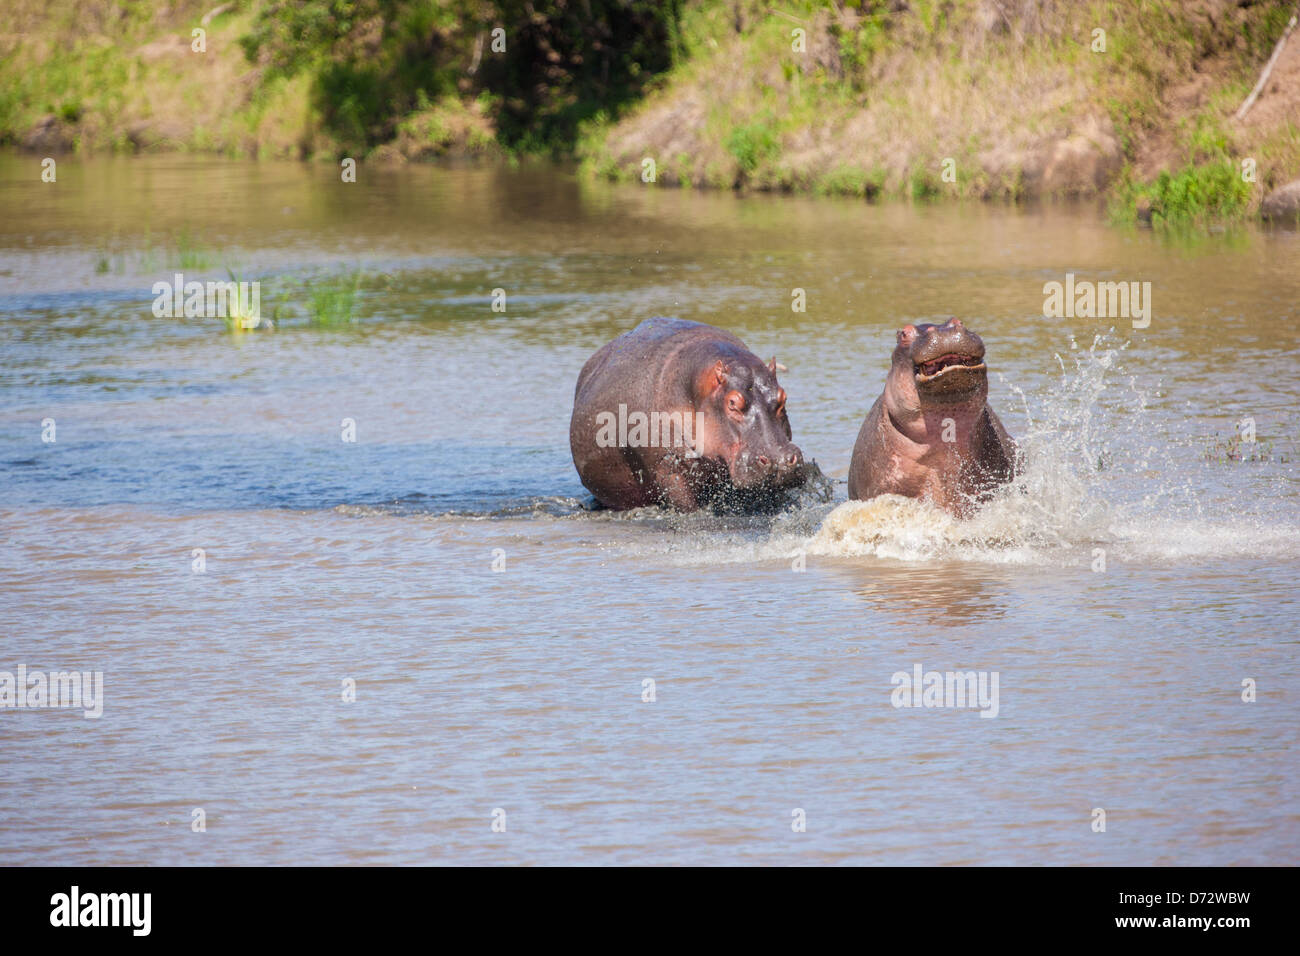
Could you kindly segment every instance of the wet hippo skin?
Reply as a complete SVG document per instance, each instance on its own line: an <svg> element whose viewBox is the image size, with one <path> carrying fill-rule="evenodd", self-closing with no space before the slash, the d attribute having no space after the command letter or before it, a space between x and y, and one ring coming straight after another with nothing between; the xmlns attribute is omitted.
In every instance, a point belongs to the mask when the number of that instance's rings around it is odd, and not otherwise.
<svg viewBox="0 0 1300 956"><path fill-rule="evenodd" d="M989 404L985 348L981 339L954 317L943 325L905 325L899 332L884 390L870 410L858 434L851 461L848 484L850 499L867 500L886 493L925 499L957 515L967 515L999 485L1011 481L1016 471L1017 448Z"/></svg>
<svg viewBox="0 0 1300 956"><path fill-rule="evenodd" d="M803 455L794 443L786 410L786 394L777 381L775 360L765 364L734 335L711 325L671 318L651 318L602 347L585 363L577 382L570 428L571 455L582 482L603 506L620 510L656 504L691 511L733 492L760 502L800 484L805 478Z"/></svg>

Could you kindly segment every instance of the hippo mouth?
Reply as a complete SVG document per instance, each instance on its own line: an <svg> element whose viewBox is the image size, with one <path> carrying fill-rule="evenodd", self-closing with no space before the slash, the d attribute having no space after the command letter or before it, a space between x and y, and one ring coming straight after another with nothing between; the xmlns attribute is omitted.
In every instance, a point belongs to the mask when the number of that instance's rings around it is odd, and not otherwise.
<svg viewBox="0 0 1300 956"><path fill-rule="evenodd" d="M968 371L982 371L986 369L982 356L949 353L926 362L914 364L914 371L917 382L923 384L936 381L956 369L962 369Z"/></svg>

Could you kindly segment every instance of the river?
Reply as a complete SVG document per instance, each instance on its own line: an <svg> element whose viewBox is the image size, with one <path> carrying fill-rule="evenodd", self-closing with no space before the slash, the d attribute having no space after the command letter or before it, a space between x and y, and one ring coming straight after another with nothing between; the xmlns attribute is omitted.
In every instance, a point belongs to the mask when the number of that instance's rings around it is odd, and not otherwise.
<svg viewBox="0 0 1300 956"><path fill-rule="evenodd" d="M360 168L353 184L334 166L174 156L58 161L56 183L42 183L39 157L1 155L0 168L0 670L103 672L102 717L60 708L0 710L0 864L1293 864L1300 860L1300 506L1296 443L1300 387L1300 235L1247 228L1193 240L1110 226L1095 205L883 204L594 183L553 166ZM595 512L569 458L568 423L577 371L598 346L654 314L719 324L782 365L795 440L833 482L830 502L809 494L778 516ZM859 425L881 387L898 327L958 315L987 343L991 403L1028 456L1019 484L966 522L902 500L844 507L849 456ZM155 317L153 287L180 272L189 278L258 280L266 327L233 332L219 319ZM1044 317L1045 282L1079 280L1150 282L1151 321ZM893 675L915 669L998 675L998 709L894 707ZM312 297L355 284L350 321L311 322Z"/></svg>

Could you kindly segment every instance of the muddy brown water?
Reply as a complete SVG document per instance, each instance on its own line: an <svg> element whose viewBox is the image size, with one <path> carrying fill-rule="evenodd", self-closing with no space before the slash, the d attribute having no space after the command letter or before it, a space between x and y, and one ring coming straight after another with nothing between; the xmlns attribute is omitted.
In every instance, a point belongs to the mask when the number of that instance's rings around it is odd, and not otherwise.
<svg viewBox="0 0 1300 956"><path fill-rule="evenodd" d="M56 183L41 183L37 157L0 156L0 671L103 671L102 717L71 709L0 708L0 863L559 863L1245 864L1298 862L1300 502L1296 465L1300 237L1253 228L1191 241L1109 227L1095 206L880 205L795 197L744 197L588 183L561 169L365 168L347 185L334 167L174 157L58 161ZM581 363L607 339L658 313L721 324L782 365L795 439L834 482L830 502L810 496L769 517L593 512L569 460L566 425ZM965 523L902 500L844 507L848 459L859 424L880 389L897 327L959 314L987 343L993 404L1031 463L1016 489ZM154 317L154 282L228 276L260 281L262 311L276 326L234 335L217 319ZM1044 317L1044 285L1076 280L1151 282L1151 321ZM916 667L998 675L997 718L968 707L895 708L893 675ZM309 325L311 302L361 268L352 322ZM1249 418L1258 441L1237 442Z"/></svg>

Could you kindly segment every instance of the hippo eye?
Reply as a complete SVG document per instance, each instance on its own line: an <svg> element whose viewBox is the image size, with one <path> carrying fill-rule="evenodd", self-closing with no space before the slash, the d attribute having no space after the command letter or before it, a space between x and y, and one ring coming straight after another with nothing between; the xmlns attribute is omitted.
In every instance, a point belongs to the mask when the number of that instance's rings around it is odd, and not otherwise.
<svg viewBox="0 0 1300 956"><path fill-rule="evenodd" d="M787 397L786 393L784 389L778 389L775 405L775 413L777 416L784 414Z"/></svg>
<svg viewBox="0 0 1300 956"><path fill-rule="evenodd" d="M738 391L732 391L728 393L726 401L726 407L729 412L739 414L743 414L747 406L747 402L744 396Z"/></svg>

